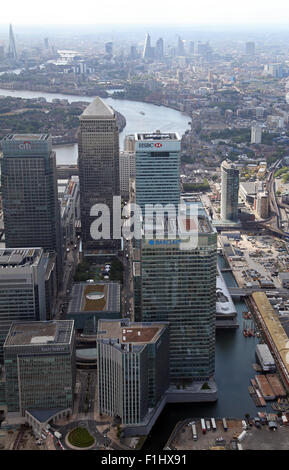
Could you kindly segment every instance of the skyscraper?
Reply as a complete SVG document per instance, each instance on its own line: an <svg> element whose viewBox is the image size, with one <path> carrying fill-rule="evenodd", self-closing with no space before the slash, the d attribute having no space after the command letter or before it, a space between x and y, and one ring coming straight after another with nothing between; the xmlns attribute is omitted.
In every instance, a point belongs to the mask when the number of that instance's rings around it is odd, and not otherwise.
<svg viewBox="0 0 289 470"><path fill-rule="evenodd" d="M185 53L184 42L180 37L179 35L178 39L177 48L177 56L185 56Z"/></svg>
<svg viewBox="0 0 289 470"><path fill-rule="evenodd" d="M259 125L253 125L251 129L251 143L256 144L260 144L262 141L262 127Z"/></svg>
<svg viewBox="0 0 289 470"><path fill-rule="evenodd" d="M169 219L162 222L164 226L165 238L160 240L155 236L151 239L142 238L141 247L141 316L143 322L169 322L170 348L170 382L179 385L185 383L189 384L195 381L205 381L213 377L215 368L215 324L216 302L216 273L217 235L210 222L204 210L200 210L197 218L185 214L178 219L178 236L171 237L169 233L175 221ZM197 234L197 238L192 244L190 238L190 232ZM189 233L187 240L181 240L185 234Z"/></svg>
<svg viewBox="0 0 289 470"><path fill-rule="evenodd" d="M255 42L246 42L245 47L245 51L247 55L254 55L255 53Z"/></svg>
<svg viewBox="0 0 289 470"><path fill-rule="evenodd" d="M48 252L56 252L58 282L60 283L63 263L63 247L60 223L60 212L57 189L56 158L55 153L52 149L52 140L50 134L10 134L2 140L3 156L1 166L2 192L6 248L33 247L41 247Z"/></svg>
<svg viewBox="0 0 289 470"><path fill-rule="evenodd" d="M8 58L14 60L18 59L17 58L16 44L12 27L12 26L10 23L9 32L9 39L8 54Z"/></svg>
<svg viewBox="0 0 289 470"><path fill-rule="evenodd" d="M159 38L156 43L155 52L155 58L158 60L162 60L164 56L164 42L162 38Z"/></svg>
<svg viewBox="0 0 289 470"><path fill-rule="evenodd" d="M97 240L93 239L90 232L92 222L95 220L95 216L90 216L92 207L96 204L105 204L109 207L112 218L113 196L119 194L119 134L114 111L98 97L85 109L80 118L80 131L79 136L78 159L80 191L81 224L82 230L82 239L85 249L106 248L111 248L116 245L113 240L107 240L103 239ZM112 232L112 219L110 219L110 228Z"/></svg>
<svg viewBox="0 0 289 470"><path fill-rule="evenodd" d="M153 49L151 45L151 41L150 36L148 33L146 36L144 48L143 53L143 59L152 59L153 57Z"/></svg>
<svg viewBox="0 0 289 470"><path fill-rule="evenodd" d="M135 45L131 45L130 50L130 58L132 59L136 59L138 57L137 48Z"/></svg>
<svg viewBox="0 0 289 470"><path fill-rule="evenodd" d="M113 53L113 42L106 42L105 45L105 53L108 55L112 55Z"/></svg>
<svg viewBox="0 0 289 470"><path fill-rule="evenodd" d="M181 139L176 133L165 134L158 131L154 133L139 133L135 135L136 177L136 202L141 208L144 214L146 204L174 204L177 209L180 198L180 179L179 175Z"/></svg>
<svg viewBox="0 0 289 470"><path fill-rule="evenodd" d="M190 41L189 46L189 51L190 55L193 55L195 51L195 46L194 41Z"/></svg>
<svg viewBox="0 0 289 470"><path fill-rule="evenodd" d="M238 204L239 182L239 171L234 163L228 160L224 160L221 165L221 219L236 222L238 221Z"/></svg>

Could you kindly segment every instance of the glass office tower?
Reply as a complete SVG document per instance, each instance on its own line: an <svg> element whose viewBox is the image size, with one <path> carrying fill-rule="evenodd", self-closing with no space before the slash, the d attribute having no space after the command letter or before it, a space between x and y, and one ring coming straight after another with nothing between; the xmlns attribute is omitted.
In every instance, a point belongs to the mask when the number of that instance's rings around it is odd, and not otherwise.
<svg viewBox="0 0 289 470"><path fill-rule="evenodd" d="M26 410L49 410L58 408L69 409L73 408L76 372L75 359L75 340L74 323L71 319L46 322L17 322L12 324L4 344L4 360L6 383L6 397L8 414L12 413L23 417Z"/></svg>
<svg viewBox="0 0 289 470"><path fill-rule="evenodd" d="M238 221L238 204L239 182L239 171L234 163L226 160L222 162L221 169L221 220L228 220L236 222Z"/></svg>
<svg viewBox="0 0 289 470"><path fill-rule="evenodd" d="M42 247L44 251L57 253L57 268L58 282L61 282L63 259L63 247L60 223L60 212L57 189L56 156L52 149L52 137L47 134L10 134L2 140L3 157L1 161L1 174L5 238L6 248L31 247Z"/></svg>
<svg viewBox="0 0 289 470"><path fill-rule="evenodd" d="M112 218L113 196L120 195L119 166L119 134L115 114L113 110L98 97L84 110L80 118L80 129L79 136L78 157L80 192L82 239L85 250L118 247L118 240L100 239L96 240L91 237L91 226L93 222L97 217L91 215L91 209L96 204L104 204L108 206L110 210L110 216L107 221L110 226L111 239L112 237Z"/></svg>
<svg viewBox="0 0 289 470"><path fill-rule="evenodd" d="M164 134L158 131L154 133L144 133L135 135L136 184L136 202L141 208L144 216L145 204L163 204L161 205L173 204L177 210L180 199L180 158L181 140L177 133Z"/></svg>
<svg viewBox="0 0 289 470"><path fill-rule="evenodd" d="M186 216L178 220L179 231L177 236L171 239L167 236L163 240L143 238L141 245L140 280L142 322L169 322L170 328L170 382L176 384L190 383L194 381L203 381L213 377L215 366L215 330L217 234L203 210L193 222ZM197 238L194 243L182 240L183 233L189 227L194 228ZM165 234L168 229L170 221L165 229Z"/></svg>

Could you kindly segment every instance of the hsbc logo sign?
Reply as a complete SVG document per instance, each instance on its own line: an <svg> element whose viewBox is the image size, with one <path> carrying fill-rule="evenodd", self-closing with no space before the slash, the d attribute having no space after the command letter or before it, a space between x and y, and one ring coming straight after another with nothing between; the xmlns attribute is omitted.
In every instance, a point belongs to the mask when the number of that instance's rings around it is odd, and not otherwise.
<svg viewBox="0 0 289 470"><path fill-rule="evenodd" d="M139 148L160 148L164 145L163 144L159 142L153 143L149 142L145 142L143 143L139 143Z"/></svg>

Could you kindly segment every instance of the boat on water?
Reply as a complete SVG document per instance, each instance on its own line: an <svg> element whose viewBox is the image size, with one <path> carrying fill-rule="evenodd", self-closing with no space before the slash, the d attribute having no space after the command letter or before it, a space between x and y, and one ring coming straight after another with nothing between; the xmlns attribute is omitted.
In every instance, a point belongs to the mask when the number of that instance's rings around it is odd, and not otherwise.
<svg viewBox="0 0 289 470"><path fill-rule="evenodd" d="M145 114L143 111L140 111L141 116L142 115L146 115Z"/></svg>

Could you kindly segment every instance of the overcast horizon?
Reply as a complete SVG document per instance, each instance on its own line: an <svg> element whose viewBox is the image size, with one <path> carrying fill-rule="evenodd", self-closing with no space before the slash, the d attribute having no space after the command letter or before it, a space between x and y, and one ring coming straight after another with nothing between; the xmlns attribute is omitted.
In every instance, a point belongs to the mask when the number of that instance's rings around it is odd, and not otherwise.
<svg viewBox="0 0 289 470"><path fill-rule="evenodd" d="M208 0L203 4L192 4L191 0L180 0L176 3L172 0L146 0L142 7L131 0L124 0L120 2L116 0L111 0L108 4L100 3L96 4L94 0L84 0L73 7L70 1L66 0L59 2L55 0L50 0L48 7L41 9L37 0L27 0L23 2L19 0L12 1L1 6L1 13L0 24L5 25L10 23L21 26L30 26L34 25L39 26L46 25L51 27L65 25L69 26L78 25L146 25L165 25L169 27L175 25L207 26L211 25L218 26L232 25L243 26L270 25L274 26L281 25L285 26L289 24L289 6L287 0L275 0L275 2L265 2L261 0L250 1L244 0L238 8L232 0Z"/></svg>

